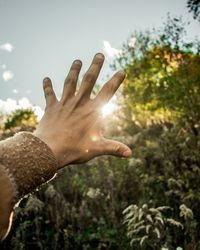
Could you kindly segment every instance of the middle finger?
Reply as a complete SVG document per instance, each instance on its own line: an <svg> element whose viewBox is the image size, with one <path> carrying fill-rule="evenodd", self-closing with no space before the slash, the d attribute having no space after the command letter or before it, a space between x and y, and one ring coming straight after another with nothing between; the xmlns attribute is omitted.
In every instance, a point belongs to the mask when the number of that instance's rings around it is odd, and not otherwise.
<svg viewBox="0 0 200 250"><path fill-rule="evenodd" d="M97 79L103 64L104 60L104 55L100 53L99 53L95 55L91 64L88 70L84 76L82 82L79 92L79 96L80 95L85 98L89 98L95 83Z"/></svg>

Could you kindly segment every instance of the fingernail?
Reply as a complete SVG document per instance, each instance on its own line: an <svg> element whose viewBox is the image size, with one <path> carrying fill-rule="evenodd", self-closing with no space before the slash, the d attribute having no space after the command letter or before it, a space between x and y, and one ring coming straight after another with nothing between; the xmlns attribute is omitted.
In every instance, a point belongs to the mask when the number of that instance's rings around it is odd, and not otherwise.
<svg viewBox="0 0 200 250"><path fill-rule="evenodd" d="M95 56L95 57L100 59L104 59L104 55L101 53L97 53Z"/></svg>
<svg viewBox="0 0 200 250"><path fill-rule="evenodd" d="M128 148L128 150L124 151L122 156L126 158L131 156L131 152Z"/></svg>
<svg viewBox="0 0 200 250"><path fill-rule="evenodd" d="M46 77L45 77L43 81L45 83L50 81L50 78Z"/></svg>
<svg viewBox="0 0 200 250"><path fill-rule="evenodd" d="M43 81L43 85L46 89L46 87L51 86L51 82L50 78L46 77L45 77Z"/></svg>
<svg viewBox="0 0 200 250"><path fill-rule="evenodd" d="M82 65L82 62L80 60L76 60L75 59L74 64L81 65Z"/></svg>
<svg viewBox="0 0 200 250"><path fill-rule="evenodd" d="M117 72L120 73L118 74L125 75L125 72L122 70L121 70Z"/></svg>

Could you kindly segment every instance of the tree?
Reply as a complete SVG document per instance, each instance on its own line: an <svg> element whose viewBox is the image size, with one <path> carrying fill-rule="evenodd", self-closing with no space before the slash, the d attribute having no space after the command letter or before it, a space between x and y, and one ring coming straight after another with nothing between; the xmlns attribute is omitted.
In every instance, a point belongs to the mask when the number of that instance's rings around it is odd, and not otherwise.
<svg viewBox="0 0 200 250"><path fill-rule="evenodd" d="M11 129L17 127L27 126L31 127L35 127L37 123L37 119L35 114L33 110L29 109L19 109L15 111L8 116L4 124L4 128L7 129Z"/></svg>
<svg viewBox="0 0 200 250"><path fill-rule="evenodd" d="M169 18L163 29L144 32L134 33L124 46L120 57L115 60L113 67L125 69L127 75L123 90L125 118L123 122L131 135L135 132L139 132L132 138L134 155L130 163L133 169L137 169L142 188L139 202L131 205L124 210L125 216L124 221L127 227L127 236L135 249L179 249L200 249L199 221L200 190L199 186L200 176L200 130L199 126L200 116L200 64L199 41L189 42L184 42L184 26L180 18ZM158 217L158 207L169 207L166 216Z"/></svg>
<svg viewBox="0 0 200 250"><path fill-rule="evenodd" d="M193 15L194 19L198 19L196 20L200 21L200 1L198 0L188 0L187 3L187 8L190 10L188 11L193 13Z"/></svg>
<svg viewBox="0 0 200 250"><path fill-rule="evenodd" d="M172 18L168 17L168 21L162 30L143 33L136 33L130 38L135 40L134 46L129 42L123 46L123 51L122 56L115 60L114 67L122 67L125 69L127 76L123 91L123 94L125 98L126 114L128 113L130 118L142 126L159 120L176 118L176 120L180 118L197 124L200 120L200 65L199 42L196 41L189 43L184 42L184 35L185 31L182 22L180 18Z"/></svg>

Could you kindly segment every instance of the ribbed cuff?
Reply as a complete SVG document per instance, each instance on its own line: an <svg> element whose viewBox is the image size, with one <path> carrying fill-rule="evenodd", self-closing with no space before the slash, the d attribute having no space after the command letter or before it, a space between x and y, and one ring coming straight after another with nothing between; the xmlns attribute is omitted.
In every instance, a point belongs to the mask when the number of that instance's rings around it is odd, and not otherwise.
<svg viewBox="0 0 200 250"><path fill-rule="evenodd" d="M0 162L5 168L9 174L11 182L15 182L13 184L16 188L15 193L15 197L16 201L18 200L35 189L40 185L53 177L57 170L58 165L56 159L51 150L45 143L31 133L27 132L20 132L14 136L5 140L0 142Z"/></svg>

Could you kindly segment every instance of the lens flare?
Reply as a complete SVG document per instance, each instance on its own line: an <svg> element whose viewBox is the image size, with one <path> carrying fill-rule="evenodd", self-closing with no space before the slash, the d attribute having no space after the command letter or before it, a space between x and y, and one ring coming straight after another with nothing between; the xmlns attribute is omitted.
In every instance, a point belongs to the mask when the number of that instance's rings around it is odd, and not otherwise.
<svg viewBox="0 0 200 250"><path fill-rule="evenodd" d="M101 109L103 117L105 117L109 115L115 110L116 106L117 105L113 102L111 102L107 103L107 104L103 106L102 111Z"/></svg>

